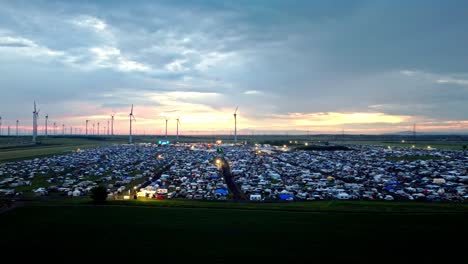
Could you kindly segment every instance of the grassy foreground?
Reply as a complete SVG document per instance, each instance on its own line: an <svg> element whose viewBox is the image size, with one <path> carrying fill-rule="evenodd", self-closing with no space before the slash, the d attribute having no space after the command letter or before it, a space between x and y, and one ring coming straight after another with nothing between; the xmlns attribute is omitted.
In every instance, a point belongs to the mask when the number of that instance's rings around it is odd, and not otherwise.
<svg viewBox="0 0 468 264"><path fill-rule="evenodd" d="M416 260L452 259L463 254L465 245L455 239L468 236L468 214L465 205L451 205L447 212L447 205L426 206L425 213L404 211L400 203L375 204L379 210L369 209L370 204L348 203L329 203L287 204L268 205L252 204L238 204L232 208L236 204L206 203L160 202L131 202L121 203L113 202L105 206L94 206L82 202L46 204L21 207L0 215L0 248L6 252L18 247L31 254L17 255L16 259L34 257L37 252L46 257L66 255L83 258L99 255L108 259L124 259L141 260L145 258L154 258L174 261L184 258L200 257L211 263L221 260L237 261L256 260L275 260L272 262L315 261L330 261L341 260L377 263L406 260L410 258ZM347 205L353 210L344 211L338 209ZM283 208L296 207L296 211L284 211ZM313 211L314 207L323 208L321 212ZM249 209L247 205L257 207Z"/></svg>

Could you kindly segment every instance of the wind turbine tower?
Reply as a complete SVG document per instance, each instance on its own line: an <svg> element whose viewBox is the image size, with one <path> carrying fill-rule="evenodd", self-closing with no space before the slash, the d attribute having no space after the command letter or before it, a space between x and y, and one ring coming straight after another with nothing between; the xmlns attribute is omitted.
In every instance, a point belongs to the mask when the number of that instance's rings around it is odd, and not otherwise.
<svg viewBox="0 0 468 264"><path fill-rule="evenodd" d="M88 124L89 120L86 120L86 131L85 132L87 136L88 134Z"/></svg>
<svg viewBox="0 0 468 264"><path fill-rule="evenodd" d="M130 124L129 129L129 144L132 144L133 143L132 132L132 121L136 121L134 116L133 113L133 105L132 103L131 110L131 111L129 115L129 120Z"/></svg>
<svg viewBox="0 0 468 264"><path fill-rule="evenodd" d="M107 120L107 134L109 137L109 130L110 132L109 123L111 121Z"/></svg>
<svg viewBox="0 0 468 264"><path fill-rule="evenodd" d="M37 137L37 120L39 113L38 109L37 111L36 108L36 103L34 100L34 104L33 119L33 140L32 138L33 143L36 143Z"/></svg>
<svg viewBox="0 0 468 264"><path fill-rule="evenodd" d="M47 138L48 134L48 114L46 114L45 119L45 135Z"/></svg>
<svg viewBox="0 0 468 264"><path fill-rule="evenodd" d="M167 132L168 120L166 117L165 122L165 137L167 141Z"/></svg>
<svg viewBox="0 0 468 264"><path fill-rule="evenodd" d="M65 126L66 125L62 124L62 135L65 135Z"/></svg>
<svg viewBox="0 0 468 264"><path fill-rule="evenodd" d="M179 131L180 117L179 117L175 120L177 121L177 125L176 136L177 140L179 140Z"/></svg>
<svg viewBox="0 0 468 264"><path fill-rule="evenodd" d="M114 114L112 114L111 117L111 134L113 137L114 133Z"/></svg>
<svg viewBox="0 0 468 264"><path fill-rule="evenodd" d="M234 115L235 125L234 136L234 140L236 144L237 142L237 114L238 106L237 106L235 111L233 115Z"/></svg>
<svg viewBox="0 0 468 264"><path fill-rule="evenodd" d="M99 137L100 131L100 122L98 122L97 125L97 134Z"/></svg>
<svg viewBox="0 0 468 264"><path fill-rule="evenodd" d="M19 126L19 120L16 120L16 135L18 138L19 134L18 128Z"/></svg>
<svg viewBox="0 0 468 264"><path fill-rule="evenodd" d="M57 128L56 130L57 126L56 128L56 122L53 123L54 131L54 135L58 134L57 133Z"/></svg>
<svg viewBox="0 0 468 264"><path fill-rule="evenodd" d="M0 115L0 137L2 134L2 118Z"/></svg>

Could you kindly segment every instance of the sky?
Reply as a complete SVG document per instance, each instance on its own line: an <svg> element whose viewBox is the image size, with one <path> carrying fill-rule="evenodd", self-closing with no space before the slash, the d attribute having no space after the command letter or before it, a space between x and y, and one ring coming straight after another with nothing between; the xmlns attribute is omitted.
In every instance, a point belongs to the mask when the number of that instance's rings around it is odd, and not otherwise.
<svg viewBox="0 0 468 264"><path fill-rule="evenodd" d="M180 134L232 134L234 127L234 111L238 105L237 120L239 134L332 133L377 134L412 130L414 122L418 131L427 132L468 133L468 2L452 0L300 1L253 0L217 1L14 1L0 0L0 111L3 132L19 120L20 128L27 132L32 123L33 102L36 101L39 109L39 130L43 130L45 114L49 115L49 123L83 130L87 119L104 130L111 115L115 114L115 132L128 134L130 106L134 104L134 134L162 134L168 118L169 134L175 134L176 118L180 119Z"/></svg>

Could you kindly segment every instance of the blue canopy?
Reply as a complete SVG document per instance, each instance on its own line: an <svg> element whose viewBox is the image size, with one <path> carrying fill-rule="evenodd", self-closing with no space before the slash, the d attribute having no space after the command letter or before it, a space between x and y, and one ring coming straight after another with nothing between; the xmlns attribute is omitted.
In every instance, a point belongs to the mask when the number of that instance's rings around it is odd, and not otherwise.
<svg viewBox="0 0 468 264"><path fill-rule="evenodd" d="M226 189L216 189L215 192L215 194L227 195L228 194L228 190Z"/></svg>
<svg viewBox="0 0 468 264"><path fill-rule="evenodd" d="M290 194L281 194L280 196L280 200L287 200L293 198L294 198L294 196Z"/></svg>

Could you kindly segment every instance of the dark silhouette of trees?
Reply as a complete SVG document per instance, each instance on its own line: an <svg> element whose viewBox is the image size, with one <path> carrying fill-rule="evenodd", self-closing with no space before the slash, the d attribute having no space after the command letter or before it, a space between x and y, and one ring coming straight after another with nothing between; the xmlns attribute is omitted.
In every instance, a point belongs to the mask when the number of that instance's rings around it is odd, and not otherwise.
<svg viewBox="0 0 468 264"><path fill-rule="evenodd" d="M95 203L104 203L107 198L107 190L105 187L101 186L97 186L91 190L91 197Z"/></svg>

